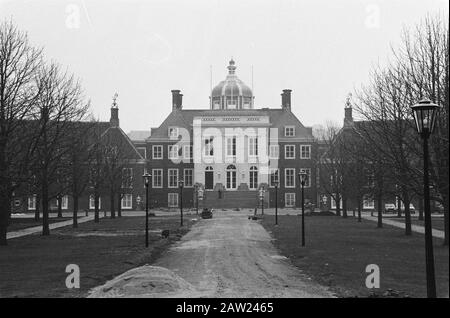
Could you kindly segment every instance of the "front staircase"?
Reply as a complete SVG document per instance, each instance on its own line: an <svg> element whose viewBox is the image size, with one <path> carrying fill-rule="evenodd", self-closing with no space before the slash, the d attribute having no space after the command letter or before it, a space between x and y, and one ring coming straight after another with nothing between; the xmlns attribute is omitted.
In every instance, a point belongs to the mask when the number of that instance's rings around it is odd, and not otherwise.
<svg viewBox="0 0 450 318"><path fill-rule="evenodd" d="M242 190L238 190L236 191L206 191L203 201L200 201L199 207L205 207L217 209L251 208L261 207L261 202L258 196L258 191ZM265 194L264 206L268 208L268 193Z"/></svg>

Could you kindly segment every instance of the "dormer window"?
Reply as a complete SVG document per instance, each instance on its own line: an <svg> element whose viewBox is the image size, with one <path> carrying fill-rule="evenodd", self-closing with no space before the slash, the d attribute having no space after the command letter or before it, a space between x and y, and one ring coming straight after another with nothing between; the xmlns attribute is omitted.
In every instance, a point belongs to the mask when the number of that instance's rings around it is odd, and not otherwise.
<svg viewBox="0 0 450 318"><path fill-rule="evenodd" d="M178 128L176 127L169 127L168 131L168 135L170 139L178 139L179 134L178 133Z"/></svg>
<svg viewBox="0 0 450 318"><path fill-rule="evenodd" d="M295 127L293 126L285 126L285 137L294 137L295 135Z"/></svg>

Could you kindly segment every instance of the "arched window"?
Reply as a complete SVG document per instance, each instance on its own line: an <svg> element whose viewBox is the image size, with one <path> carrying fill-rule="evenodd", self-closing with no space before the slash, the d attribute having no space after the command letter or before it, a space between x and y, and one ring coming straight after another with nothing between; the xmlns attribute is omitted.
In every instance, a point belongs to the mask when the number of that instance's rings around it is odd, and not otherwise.
<svg viewBox="0 0 450 318"><path fill-rule="evenodd" d="M234 165L230 165L227 167L226 176L227 176L226 183L226 188L229 189L236 189L237 185L236 178L236 168Z"/></svg>
<svg viewBox="0 0 450 318"><path fill-rule="evenodd" d="M204 169L207 171L213 171L213 167L209 166L208 166Z"/></svg>
<svg viewBox="0 0 450 318"><path fill-rule="evenodd" d="M250 173L249 178L250 182L249 187L251 189L257 189L258 185L258 169L256 166L252 166L250 169Z"/></svg>

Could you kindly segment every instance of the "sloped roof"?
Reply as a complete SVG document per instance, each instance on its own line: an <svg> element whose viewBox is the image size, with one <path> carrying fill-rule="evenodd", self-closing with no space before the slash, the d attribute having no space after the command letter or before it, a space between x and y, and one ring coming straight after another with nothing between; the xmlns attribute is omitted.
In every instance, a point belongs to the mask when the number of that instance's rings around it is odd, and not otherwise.
<svg viewBox="0 0 450 318"><path fill-rule="evenodd" d="M173 110L158 128L152 128L151 135L148 139L150 141L153 139L168 137L168 128L172 126L178 127L182 127L190 131L194 117L203 116L269 116L272 127L282 129L286 125L292 125L296 127L296 137L315 139L313 138L311 129L306 128L292 112L281 109L276 109L265 108L261 109L231 110L190 109L182 110ZM282 132L279 132L279 136L282 136Z"/></svg>
<svg viewBox="0 0 450 318"><path fill-rule="evenodd" d="M149 137L151 136L151 131L131 131L127 134L131 141L144 141Z"/></svg>

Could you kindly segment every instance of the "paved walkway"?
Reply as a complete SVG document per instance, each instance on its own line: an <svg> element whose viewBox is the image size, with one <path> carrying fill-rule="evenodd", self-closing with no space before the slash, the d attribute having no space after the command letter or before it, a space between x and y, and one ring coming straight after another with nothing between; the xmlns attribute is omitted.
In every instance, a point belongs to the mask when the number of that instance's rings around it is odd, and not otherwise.
<svg viewBox="0 0 450 318"><path fill-rule="evenodd" d="M405 223L389 219L390 218L383 218L383 223L389 225L400 228L405 229ZM417 233L424 234L425 230L423 226L416 225L412 224L411 227L412 231ZM433 229L432 231L433 237L444 239L444 231ZM376 216L365 215L360 216L364 219L376 222L379 220Z"/></svg>
<svg viewBox="0 0 450 318"><path fill-rule="evenodd" d="M7 240L10 239L21 237L25 236L42 232L42 225L39 226L31 227L7 233ZM52 230L53 229L59 228L67 226L72 225L73 221L72 219L64 221L49 224L49 228ZM94 215L90 216L78 218L78 223L82 223L94 220Z"/></svg>

